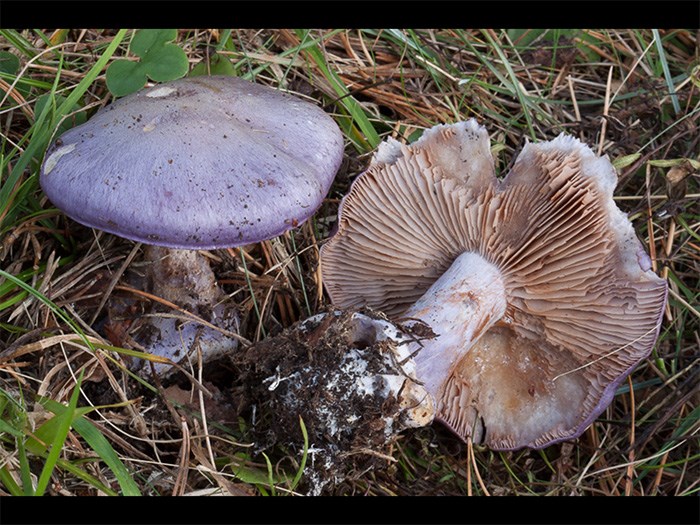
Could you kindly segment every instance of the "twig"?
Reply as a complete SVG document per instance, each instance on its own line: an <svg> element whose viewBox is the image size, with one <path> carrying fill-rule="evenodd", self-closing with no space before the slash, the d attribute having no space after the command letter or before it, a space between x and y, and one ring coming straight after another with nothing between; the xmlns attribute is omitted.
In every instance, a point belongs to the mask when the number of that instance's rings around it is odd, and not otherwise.
<svg viewBox="0 0 700 525"><path fill-rule="evenodd" d="M184 495L187 483L190 449L190 442L189 429L185 417L180 417L181 426L182 440L179 454L178 469L178 473L173 486L172 496L177 496Z"/></svg>
<svg viewBox="0 0 700 525"><path fill-rule="evenodd" d="M629 375L627 379L629 387L630 403L630 436L629 434L630 447L628 455L629 463L626 473L625 480L625 496L630 496L632 493L632 478L634 471L634 463L635 455L634 451L635 433L635 410L636 412L633 383Z"/></svg>
<svg viewBox="0 0 700 525"><path fill-rule="evenodd" d="M607 124L609 113L611 90L613 68L612 65L609 69L607 78L605 95L603 113L603 120L602 118L600 137L597 155L601 157L604 143L607 129Z"/></svg>
<svg viewBox="0 0 700 525"><path fill-rule="evenodd" d="M95 310L88 324L93 325L102 309L105 305L113 291L118 281L128 266L129 266L140 249L141 243L136 243L136 244L131 251L122 264L113 276L109 284L103 294L103 296L99 304Z"/></svg>

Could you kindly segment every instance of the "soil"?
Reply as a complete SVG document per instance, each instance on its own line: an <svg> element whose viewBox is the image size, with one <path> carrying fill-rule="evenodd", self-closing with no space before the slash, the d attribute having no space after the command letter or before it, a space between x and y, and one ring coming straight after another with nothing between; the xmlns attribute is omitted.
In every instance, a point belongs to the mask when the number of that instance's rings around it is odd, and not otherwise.
<svg viewBox="0 0 700 525"><path fill-rule="evenodd" d="M401 391L408 386L405 363L399 363L397 347L402 345L379 331L366 317L386 323L385 318L373 312L362 311L365 321L359 321L356 312L333 311L318 315L299 323L275 337L270 338L237 353L234 359L235 382L228 397L238 401L237 413L251 423L252 440L261 452L279 445L300 460L305 449L301 420L308 434L307 461L300 489L309 494L318 495L354 473L363 473L375 467L386 468L391 446L400 431L412 424L407 419Z"/></svg>

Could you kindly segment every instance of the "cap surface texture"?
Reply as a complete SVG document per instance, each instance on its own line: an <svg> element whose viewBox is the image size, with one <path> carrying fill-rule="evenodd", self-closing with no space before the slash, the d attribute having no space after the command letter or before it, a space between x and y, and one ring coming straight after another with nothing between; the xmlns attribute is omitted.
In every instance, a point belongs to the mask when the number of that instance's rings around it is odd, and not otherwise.
<svg viewBox="0 0 700 525"><path fill-rule="evenodd" d="M316 211L329 189L343 157L343 136L332 118L316 105L281 91L233 77L192 77L148 88L118 100L98 111L89 121L62 134L47 151L41 173L41 185L51 202L77 222L137 241L174 248L209 249L241 245L271 238L302 223Z"/></svg>

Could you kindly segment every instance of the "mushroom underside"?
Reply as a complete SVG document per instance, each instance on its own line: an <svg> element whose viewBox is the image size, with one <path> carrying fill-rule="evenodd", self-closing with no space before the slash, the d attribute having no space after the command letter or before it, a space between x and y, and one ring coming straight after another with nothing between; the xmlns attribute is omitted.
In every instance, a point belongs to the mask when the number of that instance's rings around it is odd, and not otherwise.
<svg viewBox="0 0 700 525"><path fill-rule="evenodd" d="M563 135L547 143L527 145L503 181L491 173L459 171L459 159L490 157L485 131L472 122L434 128L413 146L402 146L376 160L356 181L340 206L338 232L322 249L323 280L334 304L345 308L372 307L396 319L405 316L463 253L474 253L499 271L506 302L505 312L488 322L493 326L476 337L465 337L463 352L437 392L438 417L464 438L470 437L495 449L538 447L579 435L609 403L619 382L650 352L658 333L666 292L665 282L655 275L629 220L611 200L617 175L607 159L597 157L578 140ZM441 335L437 327L438 337L425 352L437 352ZM477 283L476 294L487 285Z"/></svg>

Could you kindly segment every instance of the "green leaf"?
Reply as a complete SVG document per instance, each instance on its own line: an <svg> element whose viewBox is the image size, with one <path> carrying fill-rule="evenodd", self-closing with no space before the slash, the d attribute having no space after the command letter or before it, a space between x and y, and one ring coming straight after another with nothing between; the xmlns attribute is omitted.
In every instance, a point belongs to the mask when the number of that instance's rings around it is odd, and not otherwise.
<svg viewBox="0 0 700 525"><path fill-rule="evenodd" d="M612 163L615 168L619 170L628 166L632 164L636 161L642 156L639 152L631 154L616 158Z"/></svg>
<svg viewBox="0 0 700 525"><path fill-rule="evenodd" d="M651 166L665 168L669 168L678 166L691 159L681 158L677 158L675 159L663 159L651 160L648 162Z"/></svg>
<svg viewBox="0 0 700 525"><path fill-rule="evenodd" d="M230 467L234 476L245 483L265 486L269 484L273 485L282 481L278 478L275 478L270 472L268 468L267 472L257 468L247 466L242 463L240 464L231 464ZM235 454L235 457L242 458L242 454Z"/></svg>
<svg viewBox="0 0 700 525"><path fill-rule="evenodd" d="M0 78L5 78L6 81L11 84L16 80L15 74L16 75L20 68L20 62L18 57L11 53L6 51L0 51ZM15 85L15 89L20 95L26 99L28 97L31 88L21 79ZM6 91L0 88L0 100L5 97ZM16 102L11 97L5 102L9 104L14 105Z"/></svg>
<svg viewBox="0 0 700 525"><path fill-rule="evenodd" d="M114 96L121 97L137 91L144 87L148 79L146 74L140 64L136 62L131 62L124 60L120 60L112 63L107 70L106 75L106 83L109 90Z"/></svg>
<svg viewBox="0 0 700 525"><path fill-rule="evenodd" d="M143 58L147 55L149 51L158 46L171 42L177 38L177 29L145 29L136 31L129 50L138 56Z"/></svg>
<svg viewBox="0 0 700 525"><path fill-rule="evenodd" d="M6 51L0 51L0 72L5 73L11 75L15 75L19 69L20 63L18 57L11 53Z"/></svg>
<svg viewBox="0 0 700 525"><path fill-rule="evenodd" d="M219 54L215 54L209 57L209 61L203 60L192 69L188 76L193 77L193 76L216 75L235 76L235 68L228 58Z"/></svg>
<svg viewBox="0 0 700 525"><path fill-rule="evenodd" d="M164 82L174 80L182 77L186 75L188 71L188 61L184 51L174 44L169 44L158 47L153 47L142 60L142 64L146 67L147 76L152 80L158 82Z"/></svg>
<svg viewBox="0 0 700 525"><path fill-rule="evenodd" d="M185 53L178 45L170 43L177 38L177 29L144 29L136 31L130 46L130 51L141 59L139 61L119 60L113 62L106 71L106 79L107 87L114 96L124 96L139 90L145 85L149 78L156 82L162 82L174 80L187 74L189 64Z"/></svg>

